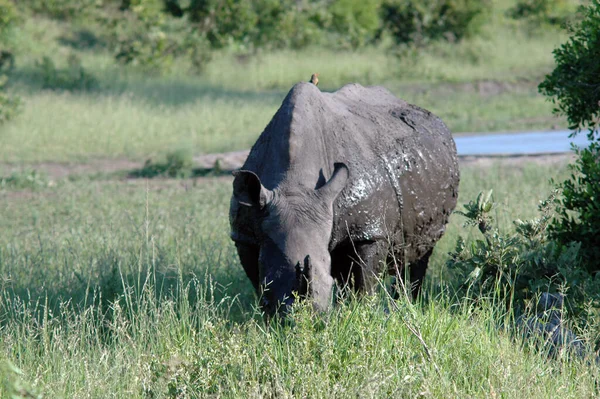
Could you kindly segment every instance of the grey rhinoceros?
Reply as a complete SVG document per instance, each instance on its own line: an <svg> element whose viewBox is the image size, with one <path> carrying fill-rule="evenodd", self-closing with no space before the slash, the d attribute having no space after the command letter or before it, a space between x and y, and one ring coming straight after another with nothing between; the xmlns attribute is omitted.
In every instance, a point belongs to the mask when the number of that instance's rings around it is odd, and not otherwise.
<svg viewBox="0 0 600 399"><path fill-rule="evenodd" d="M459 176L455 143L447 126L432 113L397 98L383 87L364 87L351 83L332 93L321 92L313 83L298 83L289 92L279 109L253 146L243 167L234 173L233 192L230 207L231 237L235 243L242 266L261 298L261 305L267 315L286 310L296 296L308 297L319 311L326 309L331 302L334 280L359 292L371 292L377 281L376 276L387 268L389 273L404 276L406 264L414 295L419 291L433 247L442 235L449 217L456 204Z"/></svg>

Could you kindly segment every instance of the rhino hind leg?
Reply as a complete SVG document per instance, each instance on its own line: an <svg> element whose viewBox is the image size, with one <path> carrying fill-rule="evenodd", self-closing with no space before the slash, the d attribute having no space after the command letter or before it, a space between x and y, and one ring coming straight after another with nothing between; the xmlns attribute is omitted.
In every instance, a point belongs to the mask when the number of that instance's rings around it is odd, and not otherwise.
<svg viewBox="0 0 600 399"><path fill-rule="evenodd" d="M245 271L247 276L251 282L255 290L259 293L259 266L258 262L260 250L258 246L249 244L236 243L235 245L242 265Z"/></svg>
<svg viewBox="0 0 600 399"><path fill-rule="evenodd" d="M409 271L411 286L411 291L414 300L418 296L421 290L422 286L424 280L430 257L433 251L433 248L427 251L420 259L409 266Z"/></svg>
<svg viewBox="0 0 600 399"><path fill-rule="evenodd" d="M398 299L403 291L403 284L406 280L407 276L411 286L405 288L411 292L412 299L416 299L420 293L428 265L429 259L432 253L433 249L430 249L418 260L410 264L406 273L401 271L397 276L392 288L394 299Z"/></svg>

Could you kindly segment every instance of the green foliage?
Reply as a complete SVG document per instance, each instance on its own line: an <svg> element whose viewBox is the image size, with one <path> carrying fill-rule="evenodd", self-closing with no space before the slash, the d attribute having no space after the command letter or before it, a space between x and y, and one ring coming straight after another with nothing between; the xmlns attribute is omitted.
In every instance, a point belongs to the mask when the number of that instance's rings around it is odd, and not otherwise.
<svg viewBox="0 0 600 399"><path fill-rule="evenodd" d="M18 0L19 6L26 8L37 14L43 15L60 20L72 20L87 15L95 8L103 3L103 0Z"/></svg>
<svg viewBox="0 0 600 399"><path fill-rule="evenodd" d="M310 0L298 2L287 0L279 2L272 0L260 0L253 3L257 18L257 26L250 36L250 41L255 48L291 48L295 49L324 44L325 36L324 28L330 21L331 15L320 0Z"/></svg>
<svg viewBox="0 0 600 399"><path fill-rule="evenodd" d="M108 14L104 20L104 26L107 31L107 40L114 49L116 60L121 63L133 65L149 72L164 72L170 70L177 58L188 58L196 71L201 71L211 57L206 38L185 18L176 18L165 12L162 0L138 0L130 2L128 9L118 13Z"/></svg>
<svg viewBox="0 0 600 399"><path fill-rule="evenodd" d="M321 1L265 0L248 1L238 0L192 0L186 11L192 21L200 32L205 35L213 48L222 48L233 44L248 50L253 50L259 48L281 48L285 47L298 48L321 42L324 34L324 28L329 22L332 17Z"/></svg>
<svg viewBox="0 0 600 399"><path fill-rule="evenodd" d="M583 19L576 26L571 29L571 38L554 51L556 67L539 86L540 92L551 98L552 102L556 105L555 112L567 116L570 129L576 130L589 129L588 138L594 140L594 132L600 116L600 63L596 61L600 58L600 0L591 0L589 5L583 8Z"/></svg>
<svg viewBox="0 0 600 399"><path fill-rule="evenodd" d="M510 8L507 12L508 17L519 20L524 20L534 25L538 26L546 24L555 25L562 25L573 19L576 13L578 2L571 0L518 0L514 7Z"/></svg>
<svg viewBox="0 0 600 399"><path fill-rule="evenodd" d="M0 48L1 50L1 45L5 42L7 37L14 27L19 23L21 19L17 9L14 4L11 0L0 0Z"/></svg>
<svg viewBox="0 0 600 399"><path fill-rule="evenodd" d="M46 175L37 171L36 169L31 170L25 170L14 172L8 177L0 177L0 189L33 189L47 187L52 184L51 183Z"/></svg>
<svg viewBox="0 0 600 399"><path fill-rule="evenodd" d="M468 218L464 225L471 226L477 226L481 233L484 234L491 228L490 225L492 221L490 214L495 205L492 199L493 190L490 190L484 197L483 191L479 193L475 201L469 201L469 203L464 205L465 212L458 210L454 212Z"/></svg>
<svg viewBox="0 0 600 399"><path fill-rule="evenodd" d="M569 165L572 173L570 177L559 185L562 195L557 201L558 215L551 225L551 235L560 242L566 245L570 242L577 242L581 244L581 255L583 259L583 265L589 273L597 275L600 279L600 143L593 141L588 148L576 150L577 158L574 164Z"/></svg>
<svg viewBox="0 0 600 399"><path fill-rule="evenodd" d="M381 0L372 0L368 1L362 0L334 0L328 9L331 14L331 29L342 37L354 48L360 47L372 41L376 36L381 27L381 21L379 16Z"/></svg>
<svg viewBox="0 0 600 399"><path fill-rule="evenodd" d="M577 160L571 167L572 175L559 186L563 196L557 201L558 216L551 228L552 235L564 245L572 241L581 243L581 252L587 272L597 275L600 270L600 208L599 204L600 192L600 144L598 140L598 121L600 117L600 65L597 61L600 56L600 0L592 0L583 10L583 20L571 30L571 36L567 42L554 51L556 67L539 86L540 91L550 97L556 105L555 113L566 115L571 129L578 131L588 128L588 139L592 142L589 148L577 150Z"/></svg>
<svg viewBox="0 0 600 399"><path fill-rule="evenodd" d="M557 194L555 191L547 200L539 202L540 217L528 221L514 220L515 232L501 233L498 228L493 228L490 224L494 220L488 213L493 207L489 194L483 202L483 193L479 194L477 201L465 205L466 212L457 212L468 218L465 225L477 225L483 237L467 244L462 237L458 238L455 248L447 262L449 268L457 271L462 283L458 290L459 295L480 300L482 298L498 298L507 306L513 306L517 314L524 311L526 302L542 292L561 292L566 293L568 307L572 314L583 318L591 301L596 307L600 306L600 289L597 278L580 268L580 243L571 242L562 245L550 239L548 232L553 215L552 207Z"/></svg>
<svg viewBox="0 0 600 399"><path fill-rule="evenodd" d="M22 102L21 98L15 95L11 95L6 93L4 89L8 79L7 75L2 75L0 69L0 125L12 119L18 115L22 110Z"/></svg>
<svg viewBox="0 0 600 399"><path fill-rule="evenodd" d="M220 48L225 46L231 42L244 43L248 43L251 39L249 34L257 24L257 15L253 6L253 2L241 0L192 0L188 9L191 21L198 24L201 32L205 33L212 47L216 48Z"/></svg>
<svg viewBox="0 0 600 399"><path fill-rule="evenodd" d="M415 0L385 0L382 5L382 18L384 26L392 35L398 44L413 44L422 45L431 41L444 40L452 42L460 40L470 35L477 33L485 20L486 12L490 6L490 1L470 0L439 0L426 2Z"/></svg>
<svg viewBox="0 0 600 399"><path fill-rule="evenodd" d="M12 119L21 112L22 100L17 96L6 93L6 87L15 62L13 52L5 49L10 47L11 35L15 27L21 20L18 10L10 0L0 0L0 125Z"/></svg>

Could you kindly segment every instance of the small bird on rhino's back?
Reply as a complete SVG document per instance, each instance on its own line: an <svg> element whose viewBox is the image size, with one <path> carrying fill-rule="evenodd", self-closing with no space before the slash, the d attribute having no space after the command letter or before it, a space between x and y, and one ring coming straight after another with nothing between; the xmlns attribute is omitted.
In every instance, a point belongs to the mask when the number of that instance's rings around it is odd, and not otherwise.
<svg viewBox="0 0 600 399"><path fill-rule="evenodd" d="M312 83L316 86L318 86L319 79L318 78L319 73L313 73L309 82Z"/></svg>

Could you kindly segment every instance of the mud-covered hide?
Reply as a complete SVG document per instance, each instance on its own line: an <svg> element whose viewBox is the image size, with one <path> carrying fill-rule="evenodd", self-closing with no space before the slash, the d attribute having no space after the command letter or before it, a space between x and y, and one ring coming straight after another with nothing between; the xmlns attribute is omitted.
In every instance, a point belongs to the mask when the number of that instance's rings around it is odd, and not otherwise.
<svg viewBox="0 0 600 399"><path fill-rule="evenodd" d="M321 92L314 84L300 83L293 87L274 116L253 147L242 169L255 172L265 188L272 190L286 186L300 186L317 189L331 177L336 161L348 165L349 178L345 187L334 203L334 223L328 249L333 250L339 245L362 241L387 240L403 249L397 253L410 263L430 250L443 233L450 214L456 205L459 176L455 144L447 127L439 118L425 110L399 99L383 87L363 87L357 84L349 84L332 93ZM259 232L253 213L232 199L230 217L233 239L240 242L255 242Z"/></svg>

